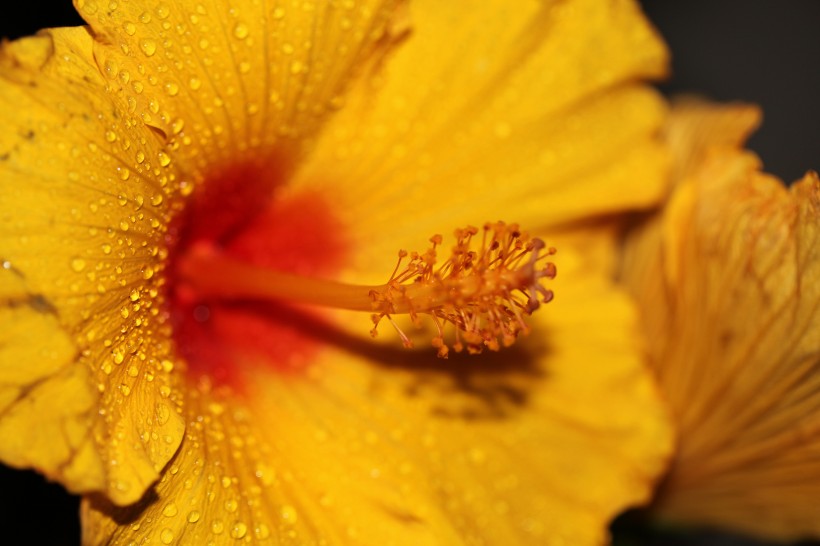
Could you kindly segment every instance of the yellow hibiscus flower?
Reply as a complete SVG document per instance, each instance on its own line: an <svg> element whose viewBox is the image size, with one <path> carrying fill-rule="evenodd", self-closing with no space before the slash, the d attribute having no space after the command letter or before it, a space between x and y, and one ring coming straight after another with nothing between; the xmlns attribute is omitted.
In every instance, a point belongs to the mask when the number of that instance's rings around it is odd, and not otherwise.
<svg viewBox="0 0 820 546"><path fill-rule="evenodd" d="M720 527L777 540L791 540L820 536L820 521L815 503L820 479L817 452L820 441L817 370L820 365L820 243L820 179L812 172L787 189L781 181L760 172L760 160L739 148L759 121L759 110L748 106L720 106L689 100L677 105L670 119L666 137L676 157L674 174L678 184L664 212L630 236L626 249L624 276L639 302L643 314L650 358L678 429L678 449L653 507L664 520Z"/></svg>
<svg viewBox="0 0 820 546"><path fill-rule="evenodd" d="M301 2L149 0L75 0L89 27L56 29L4 45L0 57L0 185L0 332L0 460L17 467L32 467L83 496L82 519L84 543L228 544L237 541L279 544L601 544L608 519L623 507L645 500L671 449L665 413L637 354L632 306L610 283L615 231L606 215L656 204L664 192L665 152L654 136L665 112L662 100L637 81L664 73L666 50L632 1L490 1L475 4L378 0ZM500 218L518 222L558 250L559 277L546 285L558 298L531 318L532 335L505 352L438 360L434 349L402 350L387 331L374 343L369 315L304 306L315 279L374 286L389 279L397 249L422 249L429 235ZM270 295L244 289L253 275L288 290Z"/></svg>

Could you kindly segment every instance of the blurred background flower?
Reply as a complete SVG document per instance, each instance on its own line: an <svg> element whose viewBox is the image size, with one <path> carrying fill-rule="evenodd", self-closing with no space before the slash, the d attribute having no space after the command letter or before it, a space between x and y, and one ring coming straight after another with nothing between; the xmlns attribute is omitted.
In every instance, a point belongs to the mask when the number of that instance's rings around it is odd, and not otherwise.
<svg viewBox="0 0 820 546"><path fill-rule="evenodd" d="M820 45L816 25L820 18L820 4L813 0L792 0L787 6L774 0L763 0L751 3L743 0L699 0L685 3L660 0L642 0L645 10L667 40L673 53L673 79L661 88L668 93L695 92L717 100L742 100L760 105L764 113L764 124L747 146L761 156L766 170L787 181L795 180L808 169L820 169L820 100L820 73L816 66ZM47 484L38 475L1 468L0 476L0 523L26 530L28 544L75 545L79 539L78 502L57 485ZM625 515L615 525L615 545L620 546L663 545L760 546L766 544L739 537L648 528L634 515ZM11 38L27 35L45 27L78 25L82 23L68 2L49 0L27 0L25 14L12 15L8 11L0 21L0 37Z"/></svg>

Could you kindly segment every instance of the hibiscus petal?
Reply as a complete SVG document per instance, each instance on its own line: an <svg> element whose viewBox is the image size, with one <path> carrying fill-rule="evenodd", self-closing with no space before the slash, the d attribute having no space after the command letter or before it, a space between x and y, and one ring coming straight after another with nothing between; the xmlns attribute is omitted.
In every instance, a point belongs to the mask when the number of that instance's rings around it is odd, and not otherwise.
<svg viewBox="0 0 820 546"><path fill-rule="evenodd" d="M519 348L482 359L453 358L445 364L431 351L407 352L398 347L375 346L319 320L302 334L330 341L303 374L270 373L261 356L236 350L235 363L247 376L245 393L223 393L218 389L192 388L186 401L188 429L182 449L148 499L133 508L115 509L92 499L84 505L84 532L87 543L146 541L226 544L248 536L275 544L563 544L599 544L605 541L605 522L623 507L646 500L655 477L662 470L671 449L671 435L656 392L637 357L634 345L634 313L629 301L593 273L582 282L584 258L567 259L576 281L565 281L555 307L535 321L535 334ZM296 313L280 320L308 320Z"/></svg>
<svg viewBox="0 0 820 546"><path fill-rule="evenodd" d="M54 309L42 298L29 292L19 274L9 267L0 270L0 361L16 365L0 367L0 436L4 439L0 446L0 456L8 464L19 467L38 467L52 479L61 481L74 491L97 488L102 481L102 468L87 433L87 423L96 410L96 394L90 385L88 369L74 365L78 349L60 326Z"/></svg>
<svg viewBox="0 0 820 546"><path fill-rule="evenodd" d="M0 103L7 105L0 114L5 131L0 136L0 165L3 177L3 197L0 203L0 250L10 269L3 274L19 278L15 301L4 301L2 331L12 331L22 323L40 327L37 336L48 336L59 352L59 358L38 371L37 381L53 395L35 398L43 423L43 434L60 426L75 455L34 456L29 445L8 441L4 461L24 466L32 465L75 491L104 490L117 502L134 502L154 480L181 442L182 425L165 368L171 365L167 343L151 339L161 331L156 303L165 217L166 211L154 197L162 194L160 178L151 179L151 165L135 165L134 154L156 158L159 142L132 128L114 102L99 91L105 86L91 55L92 38L84 28L49 32L5 45L0 58ZM29 359L18 360L28 336L13 336L13 348L4 351L0 367L8 371L34 366Z"/></svg>
<svg viewBox="0 0 820 546"><path fill-rule="evenodd" d="M345 4L335 2L275 3L244 1L199 3L191 0L156 0L118 3L112 10L107 1L75 0L79 11L97 35L93 53L108 79L107 84L119 95L131 114L170 137L175 161L185 161L189 177L197 169L240 159L248 149L278 147L282 161L294 164L304 139L316 131L336 107L352 77L366 70L369 63L380 60L402 28L394 27L395 13L404 0L359 0Z"/></svg>
<svg viewBox="0 0 820 546"><path fill-rule="evenodd" d="M651 360L680 430L678 455L655 505L663 517L680 522L721 526L782 540L820 535L816 508L809 500L817 497L820 472L816 457L820 435L820 405L817 398L820 337L820 284L820 182L813 172L787 190L780 181L760 173L757 158L737 151L714 151L679 187L661 219L630 240L627 279L639 299L647 327ZM707 128L709 118L686 123Z"/></svg>
<svg viewBox="0 0 820 546"><path fill-rule="evenodd" d="M58 29L4 45L0 62L0 103L7 105L0 114L5 130L0 137L0 162L4 188L0 211L4 228L0 236L0 257L24 279L26 294L18 299L57 310L48 318L30 304L2 313L3 327L12 332L12 321L26 321L60 331L53 340L69 339L77 356L43 368L39 382L58 372L83 385L65 411L74 416L70 445L84 441L81 459L60 462L71 465L71 477L56 462L67 454L41 459L22 453L19 443L8 443L5 460L12 464L35 467L77 492L104 491L116 505L138 500L179 447L184 426L169 370L175 366L162 299L169 225L181 201L203 179L197 167L204 156L212 167L224 157L240 158L244 149L269 144L280 137L303 138L326 116L328 102L341 93L354 68L391 44L386 19L392 4L376 2L348 8L264 10L259 5L225 6L223 12L179 2L101 4L91 0L76 2L83 16L93 23L93 29ZM272 73L284 63L268 63L267 57L254 56L248 76L243 59L247 51L274 51L270 59L291 56L305 68L284 77ZM3 356L0 367L15 368L23 336ZM332 45L310 39L319 30L332 36L344 31ZM58 418L61 398L40 397L56 406L43 414ZM219 32L205 46L205 30L219 28ZM97 410L88 412L88 396L96 400ZM306 100L316 107L304 112L300 105ZM298 124L301 134L290 132L288 124ZM214 66L208 54L227 62ZM248 110L259 101L260 116ZM283 51L292 39L295 52ZM284 34L270 31L272 27L287 29ZM194 46L205 53L190 55ZM189 40L200 31L196 45Z"/></svg>
<svg viewBox="0 0 820 546"><path fill-rule="evenodd" d="M460 3L418 2L410 5L411 34L375 79L363 80L321 137L317 148L295 184L320 186L355 180L342 196L352 217L363 215L386 227L385 239L404 243L410 223L421 232L440 230L442 225L457 225L465 215L471 223L496 217L499 203L517 203L517 221L530 226L552 225L627 208L645 207L659 200L665 189L666 156L654 138L663 120L664 106L656 95L634 81L640 78L661 76L666 66L666 50L633 2L512 2L497 0L466 7ZM401 203L409 216L396 216L396 203Z"/></svg>

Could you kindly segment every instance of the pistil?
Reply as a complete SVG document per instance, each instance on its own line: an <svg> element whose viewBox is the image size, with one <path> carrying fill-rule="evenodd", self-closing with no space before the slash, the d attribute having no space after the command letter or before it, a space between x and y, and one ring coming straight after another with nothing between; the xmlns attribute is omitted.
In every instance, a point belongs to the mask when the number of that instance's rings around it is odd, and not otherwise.
<svg viewBox="0 0 820 546"><path fill-rule="evenodd" d="M471 248L479 229L471 227L455 231L456 243L447 261L437 265L437 251L443 240L439 234L429 239L433 246L423 253L400 251L397 265L387 282L381 285L354 285L262 268L236 259L209 246L193 246L178 263L179 279L201 299L277 301L370 312L374 325L370 335L376 336L378 324L385 318L395 327L406 347L413 347L412 341L393 320L393 315L409 315L414 324L419 325L422 314L431 317L437 333L432 340L440 357L446 358L450 349L444 338L444 324L449 323L455 326L455 339L450 344L458 353L466 348L471 353L481 352L485 347L494 350L511 345L519 335L530 332L523 318L554 297L552 292L543 283L555 277L556 265L545 260L556 252L539 240L522 233L517 226L500 223L484 225L481 243L476 250Z"/></svg>

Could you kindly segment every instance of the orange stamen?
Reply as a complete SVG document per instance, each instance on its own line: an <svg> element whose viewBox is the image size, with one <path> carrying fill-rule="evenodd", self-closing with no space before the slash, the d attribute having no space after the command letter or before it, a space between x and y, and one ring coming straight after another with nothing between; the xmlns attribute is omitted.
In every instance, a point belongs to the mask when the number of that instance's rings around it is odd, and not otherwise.
<svg viewBox="0 0 820 546"><path fill-rule="evenodd" d="M455 326L454 350L478 353L485 347L494 350L511 345L519 334L530 332L523 318L552 299L554 294L542 284L545 279L553 279L556 274L555 264L543 261L556 252L539 240L522 233L515 224L498 223L484 225L482 241L477 250L470 249L478 228L470 227L455 231L457 241L449 259L436 267L437 248L443 242L440 234L431 238L432 247L423 253L400 251L397 264L387 283L373 286L346 284L260 268L234 259L207 247L193 247L179 263L179 274L199 296L208 298L273 300L371 312L374 326L370 333L375 337L380 320L386 319L394 326L406 347L412 347L412 342L393 320L391 315L406 314L418 325L422 314L431 316L436 332L432 342L440 357L446 358L450 350L444 339L444 324L449 323ZM401 264L409 255L409 263L402 269Z"/></svg>

